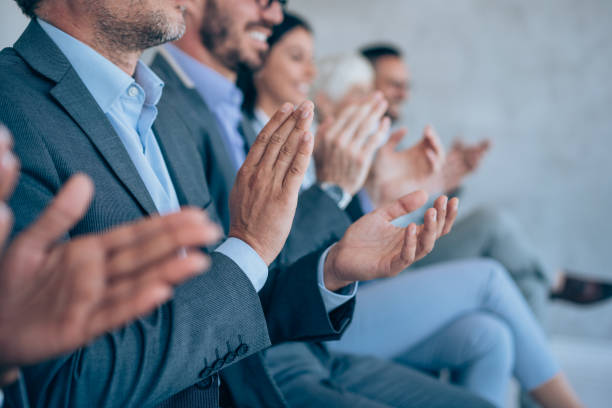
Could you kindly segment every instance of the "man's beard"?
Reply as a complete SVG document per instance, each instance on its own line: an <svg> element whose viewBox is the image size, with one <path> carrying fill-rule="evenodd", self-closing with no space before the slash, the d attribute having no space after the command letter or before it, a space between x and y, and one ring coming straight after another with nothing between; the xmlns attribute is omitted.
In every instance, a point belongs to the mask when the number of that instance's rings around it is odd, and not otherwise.
<svg viewBox="0 0 612 408"><path fill-rule="evenodd" d="M245 67L251 70L256 70L262 66L266 53L262 52L259 56L258 61L250 60L241 53L239 39L232 37L230 29L234 24L231 14L223 14L217 4L216 0L210 0L206 2L203 21L199 32L202 43L205 47L224 67L233 72L237 72Z"/></svg>
<svg viewBox="0 0 612 408"><path fill-rule="evenodd" d="M185 22L176 23L171 21L163 12L159 10L148 12L136 12L128 18L122 18L117 16L103 6L95 4L99 2L91 2L92 6L97 16L97 22L96 31L99 38L103 38L107 45L123 51L139 51L179 39L185 33Z"/></svg>

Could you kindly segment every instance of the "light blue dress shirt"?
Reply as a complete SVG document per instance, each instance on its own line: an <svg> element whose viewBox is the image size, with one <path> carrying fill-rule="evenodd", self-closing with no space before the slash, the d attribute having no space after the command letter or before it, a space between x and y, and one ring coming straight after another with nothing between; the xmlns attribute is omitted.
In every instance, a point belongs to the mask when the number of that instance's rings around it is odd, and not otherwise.
<svg viewBox="0 0 612 408"><path fill-rule="evenodd" d="M244 138L239 129L242 118L242 111L243 93L236 85L214 70L202 64L172 44L165 44L165 48L184 71L187 76L193 80L196 89L213 113L224 136L224 141L232 159L236 171L240 168L246 157L246 148Z"/></svg>
<svg viewBox="0 0 612 408"><path fill-rule="evenodd" d="M243 95L236 85L223 76L185 53L172 44L165 44L165 48L183 72L191 81L200 95L213 112L222 129L226 145L237 164L236 172L245 160L245 152L244 139L237 129L242 118L242 112L241 108ZM342 294L329 291L324 284L324 262L329 251L329 247L320 258L318 266L318 284L327 312L331 311L353 298L356 294L358 285L354 284L345 289Z"/></svg>
<svg viewBox="0 0 612 408"><path fill-rule="evenodd" d="M145 64L139 61L134 76L130 76L110 61L85 44L55 27L39 19L40 25L64 54L111 123L125 147L160 214L178 211L180 207L177 195L152 127L157 115L156 105L160 100L164 84ZM232 259L248 277L257 291L263 287L268 275L268 268L257 252L244 242L235 238L229 238L216 250Z"/></svg>

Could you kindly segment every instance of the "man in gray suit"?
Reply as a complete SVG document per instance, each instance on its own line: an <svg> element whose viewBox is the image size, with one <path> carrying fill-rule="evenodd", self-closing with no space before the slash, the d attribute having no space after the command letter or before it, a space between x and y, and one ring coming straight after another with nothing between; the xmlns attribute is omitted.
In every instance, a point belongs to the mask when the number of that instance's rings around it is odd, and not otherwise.
<svg viewBox="0 0 612 408"><path fill-rule="evenodd" d="M80 174L70 179L37 221L17 238L0 256L0 388L17 387L6 406L29 406L22 382L18 382L19 366L32 364L77 348L103 333L151 311L171 296L172 286L204 272L210 260L196 248L213 243L220 237L219 228L210 221L201 210L191 209L162 217L146 219L141 222L120 227L103 235L93 235L58 244L57 239L67 233L83 216L93 195L93 185L87 176ZM9 132L0 124L0 245L4 245L12 224L11 211L3 202L12 191L19 174L18 161L11 152L11 137ZM191 248L183 258L175 256L181 248ZM161 230L169 236L162 242L157 239ZM150 246L156 246L156 251L145 250ZM0 390L0 407L3 398ZM120 290L130 286L130 291Z"/></svg>
<svg viewBox="0 0 612 408"><path fill-rule="evenodd" d="M250 30L264 32L279 21L279 8L276 2L254 2L250 1L220 2L216 1L198 2L189 2L187 35L174 46L163 47L155 57L152 66L165 81L167 95L171 95L186 123L191 126L204 161L217 170L208 174L224 174L221 180L209 180L212 195L221 209L226 204L236 171L232 166L232 158L251 147L254 136L251 129L240 117L240 103L235 103L235 63L261 63L260 46L256 43L249 45ZM315 401L324 406L348 406L357 404L363 406L448 406L449 402L461 406L478 406L483 403L459 391L418 374L405 367L377 359L328 353L320 344L295 343L274 347L284 351L284 358L294 361L305 371L312 371L314 383L322 375L319 386L304 385L298 393L286 395L290 406L304 406ZM282 252L280 263L295 256L294 251L303 251L306 246L329 239L347 218L338 199L316 184L301 193L296 218L287 244ZM232 398L240 407L249 401L262 401L248 406L271 406L267 376L261 377L256 376L237 378L234 372L240 364L222 371ZM209 99L214 107L214 114L205 101Z"/></svg>
<svg viewBox="0 0 612 408"><path fill-rule="evenodd" d="M30 399L37 406L214 406L219 405L217 372L278 341L338 338L350 320L355 297L334 294L355 282L396 274L431 250L437 238L450 227L443 216L436 220L434 208L424 226L401 229L393 226L391 220L424 204L424 193L411 194L353 225L330 251L315 251L294 264L267 271L284 244L293 220L300 185L312 151L312 135L308 133L314 106L308 102L295 111L288 105L279 110L255 141L238 174L230 199L230 237L210 254L213 263L209 272L178 288L173 300L123 329L108 334L76 352L23 370ZM19 232L32 222L70 176L81 171L92 177L97 192L85 217L68 232L71 237L102 230L151 214L176 212L182 204L205 208L214 218L216 209L206 186L207 171L189 127L182 122L176 106L162 96L163 82L137 59L145 48L180 37L184 28L183 6L172 0L76 2L65 0L17 1L33 20L14 46L0 53L0 117L14 133L16 151L22 162L23 174L11 202ZM284 405L280 395L275 404Z"/></svg>

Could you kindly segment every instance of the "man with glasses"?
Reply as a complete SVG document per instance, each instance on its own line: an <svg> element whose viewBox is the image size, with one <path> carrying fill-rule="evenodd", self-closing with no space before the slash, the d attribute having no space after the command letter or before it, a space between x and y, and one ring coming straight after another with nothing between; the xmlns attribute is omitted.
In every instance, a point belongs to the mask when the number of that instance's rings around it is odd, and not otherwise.
<svg viewBox="0 0 612 408"><path fill-rule="evenodd" d="M274 26L282 21L282 6L286 2L247 0L218 0L194 1L187 4L187 31L184 37L172 45L165 45L151 65L165 81L167 90L177 98L174 102L187 122L200 130L202 149L207 158L206 162L217 167L216 175L224 172L223 167L230 167L228 180L209 180L211 192L222 211L224 196L231 187L231 174L235 174L250 144L240 111L242 96L235 84L238 68L258 69L263 63L268 49L267 40ZM290 343L272 347L282 352L290 367L280 387L288 406L308 407L318 405L328 407L361 406L367 407L408 406L438 407L447 406L481 406L485 404L457 389L446 386L406 368L384 360L330 353L319 343ZM316 187L302 192L298 205L298 215L302 206L304 216L295 218L292 233L295 246L323 245L348 226L347 217L340 205ZM222 378L235 405L253 407L284 406L285 402L277 398L277 387L257 356L222 371ZM355 292L352 287L331 295L338 304ZM294 249L286 245L283 251L285 257L294 257ZM284 308L283 301L273 300L272 307ZM309 319L309 312L305 311L295 319ZM214 182L226 183L217 189ZM298 274L288 278L302 279ZM267 304L264 293L262 303Z"/></svg>

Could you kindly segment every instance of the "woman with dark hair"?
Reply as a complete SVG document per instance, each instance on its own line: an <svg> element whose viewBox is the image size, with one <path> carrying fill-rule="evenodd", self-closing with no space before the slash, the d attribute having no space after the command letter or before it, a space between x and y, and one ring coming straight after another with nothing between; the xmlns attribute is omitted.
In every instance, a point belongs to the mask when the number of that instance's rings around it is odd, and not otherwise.
<svg viewBox="0 0 612 408"><path fill-rule="evenodd" d="M334 352L377 356L427 370L451 369L455 383L499 406L505 405L509 380L513 375L545 407L576 407L580 406L551 353L543 333L518 290L502 266L492 261L476 259L465 261L450 262L412 270L397 277L361 285L352 323L340 341L327 343ZM309 25L299 17L287 13L282 24L275 27L269 41L269 54L262 68L254 74L242 73L239 77L239 84L245 95L244 108L256 131L263 127L273 113L286 101L296 105L308 98L316 76L313 35ZM266 350L267 365L282 391L298 406L314 406L326 395L326 401L331 401L335 388L325 384L342 383L340 375L324 365L313 367L299 357L308 346L303 343L288 343ZM369 78L369 64L365 63L366 70L360 69L361 64L350 55L336 60L326 71L320 89L330 95L330 101L341 103L357 84ZM353 390L349 388L338 397L345 402L354 401ZM342 114L332 109L340 122Z"/></svg>

